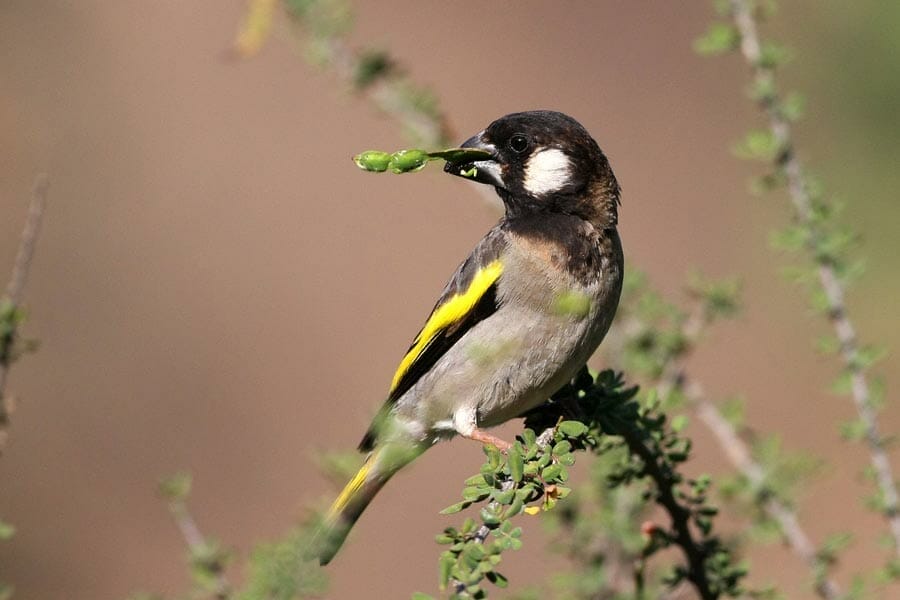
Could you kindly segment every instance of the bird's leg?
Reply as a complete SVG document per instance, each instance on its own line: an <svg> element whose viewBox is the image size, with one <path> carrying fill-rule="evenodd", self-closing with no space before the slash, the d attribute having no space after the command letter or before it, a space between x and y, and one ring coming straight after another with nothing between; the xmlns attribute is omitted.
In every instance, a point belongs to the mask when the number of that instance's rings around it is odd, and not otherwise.
<svg viewBox="0 0 900 600"><path fill-rule="evenodd" d="M465 434L461 434L463 438L471 439L486 444L491 444L498 448L501 452L506 453L512 446L512 444L485 431L477 428L475 428Z"/></svg>

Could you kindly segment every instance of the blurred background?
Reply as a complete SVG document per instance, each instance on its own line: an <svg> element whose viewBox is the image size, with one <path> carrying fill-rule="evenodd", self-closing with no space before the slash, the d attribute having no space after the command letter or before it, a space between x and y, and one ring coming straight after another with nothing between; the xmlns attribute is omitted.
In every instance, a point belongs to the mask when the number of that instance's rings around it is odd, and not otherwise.
<svg viewBox="0 0 900 600"><path fill-rule="evenodd" d="M193 511L202 529L245 556L255 542L276 536L302 516L305 504L333 491L311 458L315 450L353 448L385 392L394 368L452 270L500 214L472 185L432 167L412 177L374 176L357 171L348 158L362 149L408 147L401 129L332 73L311 67L281 18L258 56L238 62L227 57L246 8L242 0L184 2L5 0L0 9L0 274L10 269L34 177L45 170L52 180L49 208L26 296L29 319L23 334L41 340L40 350L13 366L8 390L19 398L7 451L0 461L0 518L17 526L17 536L0 546L0 580L14 584L17 598L119 599L138 589L174 593L186 587L185 547L155 489L158 479L185 468L194 474ZM620 220L628 267L642 269L667 294L676 299L692 267L712 276L740 276L746 308L738 319L717 327L691 362L711 397L745 396L750 424L828 462L798 505L800 518L817 542L836 531L853 530L858 536L837 574L840 581L881 559L874 540L883 527L879 516L860 507L871 486L859 475L867 460L860 446L840 441L837 423L852 416L851 402L826 391L839 365L811 350L824 325L810 313L805 295L779 274L787 261L768 248L768 234L791 214L783 195L751 196L747 183L759 169L733 159L727 148L760 119L744 93L748 73L739 58L701 59L690 46L713 17L708 2L418 3L354 2L355 24L349 43L382 47L401 60L412 78L432 88L449 117L455 141L461 141L509 111L551 107L579 118L605 150L624 189ZM897 263L900 174L900 3L794 0L765 31L794 47L781 83L808 95L808 117L798 127L800 150L831 192L848 203L846 218L860 233L869 269L848 300L864 339L900 348ZM478 445L456 440L434 449L384 489L329 572L330 598L399 597L436 588L436 533L454 520L438 515L482 462ZM807 569L776 544L751 552L751 582L777 581L790 598L810 598ZM516 587L543 580L553 565L542 556L540 519L525 520L525 549L505 558L503 571ZM889 432L900 431L896 351L881 366L889 394L881 425ZM720 451L701 426L690 427L697 451L692 469L728 472Z"/></svg>

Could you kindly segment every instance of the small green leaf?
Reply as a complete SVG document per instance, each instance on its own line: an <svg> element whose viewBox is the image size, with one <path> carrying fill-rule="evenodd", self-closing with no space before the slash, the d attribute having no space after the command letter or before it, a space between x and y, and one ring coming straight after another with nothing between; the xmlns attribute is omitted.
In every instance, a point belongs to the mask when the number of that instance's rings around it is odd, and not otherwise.
<svg viewBox="0 0 900 600"><path fill-rule="evenodd" d="M737 48L740 41L740 37L735 27L728 23L720 22L712 23L706 33L696 39L693 45L694 49L698 54L710 56L711 55L716 55L731 51Z"/></svg>
<svg viewBox="0 0 900 600"><path fill-rule="evenodd" d="M772 41L762 42L758 64L764 68L773 69L790 59L790 51L785 47Z"/></svg>
<svg viewBox="0 0 900 600"><path fill-rule="evenodd" d="M495 510L494 510L489 506L485 506L487 507L482 508L479 515L485 525L489 527L493 527L500 524L502 520Z"/></svg>
<svg viewBox="0 0 900 600"><path fill-rule="evenodd" d="M785 118L791 121L797 121L803 117L805 110L805 99L802 95L796 92L790 92L785 98L782 103L780 109Z"/></svg>
<svg viewBox="0 0 900 600"><path fill-rule="evenodd" d="M491 493L491 497L497 502L501 504L507 505L511 503L513 499L516 495L516 490L512 488L505 490L495 490Z"/></svg>
<svg viewBox="0 0 900 600"><path fill-rule="evenodd" d="M446 551L441 554L439 561L439 589L445 590L448 584L452 570L456 563L456 559L455 555L448 551Z"/></svg>
<svg viewBox="0 0 900 600"><path fill-rule="evenodd" d="M489 490L485 488L473 487L465 487L461 494L464 501L473 502L479 501L487 497L489 493Z"/></svg>
<svg viewBox="0 0 900 600"><path fill-rule="evenodd" d="M508 587L508 579L500 573L495 571L490 571L486 576L488 580L499 588L503 589Z"/></svg>
<svg viewBox="0 0 900 600"><path fill-rule="evenodd" d="M9 523L0 520L0 541L8 540L14 536L16 531L15 526Z"/></svg>
<svg viewBox="0 0 900 600"><path fill-rule="evenodd" d="M840 433L843 438L849 441L858 441L864 439L868 431L866 423L859 419L853 419L851 420L845 421L840 424Z"/></svg>
<svg viewBox="0 0 900 600"><path fill-rule="evenodd" d="M444 514L444 515L457 513L467 508L471 505L471 502L465 501L451 505L447 507L440 511L440 514Z"/></svg>
<svg viewBox="0 0 900 600"><path fill-rule="evenodd" d="M853 376L851 372L845 370L837 376L831 385L831 391L836 394L840 395L849 394L852 389L853 381Z"/></svg>
<svg viewBox="0 0 900 600"><path fill-rule="evenodd" d="M567 467L575 465L576 459L574 453L567 453L569 454L564 454L558 457L558 463L562 465Z"/></svg>
<svg viewBox="0 0 900 600"><path fill-rule="evenodd" d="M749 131L745 137L734 146L733 151L740 158L767 161L773 161L778 154L780 150L779 144L774 135L767 129Z"/></svg>
<svg viewBox="0 0 900 600"><path fill-rule="evenodd" d="M507 457L511 477L517 484L522 481L524 474L524 460L517 443L509 449Z"/></svg>
<svg viewBox="0 0 900 600"><path fill-rule="evenodd" d="M541 477L547 482L553 482L557 480L563 481L564 480L561 476L563 472L563 467L558 464L553 464L543 469L541 473Z"/></svg>
<svg viewBox="0 0 900 600"><path fill-rule="evenodd" d="M577 438L587 433L588 428L585 424L578 421L570 421L562 421L558 426L559 431L568 437L573 438Z"/></svg>
<svg viewBox="0 0 900 600"><path fill-rule="evenodd" d="M161 481L158 488L161 495L165 498L171 501L183 501L189 496L192 482L192 478L190 474L186 472L179 472Z"/></svg>

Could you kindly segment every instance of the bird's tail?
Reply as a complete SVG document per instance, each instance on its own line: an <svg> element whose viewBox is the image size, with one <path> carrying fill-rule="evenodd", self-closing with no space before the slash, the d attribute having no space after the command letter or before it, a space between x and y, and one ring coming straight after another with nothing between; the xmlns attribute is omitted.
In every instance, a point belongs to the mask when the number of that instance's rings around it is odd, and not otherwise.
<svg viewBox="0 0 900 600"><path fill-rule="evenodd" d="M420 451L405 444L403 449L399 450L391 445L378 447L369 455L364 464L344 488L327 513L313 543L313 555L318 558L321 565L327 565L338 552L350 531L362 513L389 479L399 470L419 455Z"/></svg>

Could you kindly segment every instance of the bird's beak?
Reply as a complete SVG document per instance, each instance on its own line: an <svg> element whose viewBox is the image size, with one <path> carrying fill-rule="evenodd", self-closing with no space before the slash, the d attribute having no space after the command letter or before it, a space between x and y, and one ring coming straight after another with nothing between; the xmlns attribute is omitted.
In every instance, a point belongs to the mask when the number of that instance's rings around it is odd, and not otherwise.
<svg viewBox="0 0 900 600"><path fill-rule="evenodd" d="M484 131L465 141L460 147L480 150L490 153L491 158L473 161L447 161L444 168L445 172L462 177L501 188L505 188L499 158L496 147L492 144L485 142L482 138Z"/></svg>

